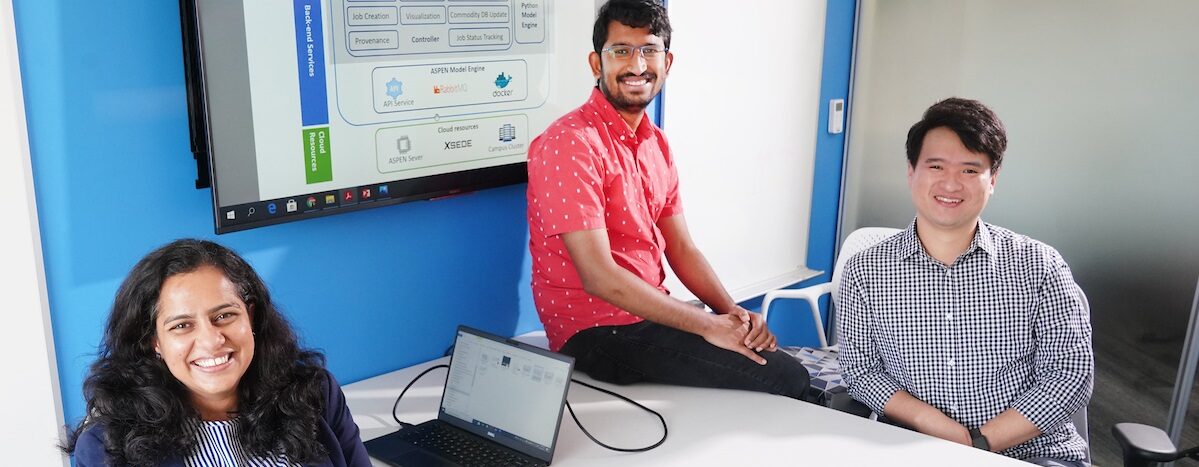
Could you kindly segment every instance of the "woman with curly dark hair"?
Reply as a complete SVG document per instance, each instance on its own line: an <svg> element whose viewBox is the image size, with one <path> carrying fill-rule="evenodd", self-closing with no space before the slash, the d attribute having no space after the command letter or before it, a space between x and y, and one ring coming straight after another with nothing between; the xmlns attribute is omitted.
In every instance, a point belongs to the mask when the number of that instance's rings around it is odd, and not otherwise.
<svg viewBox="0 0 1199 467"><path fill-rule="evenodd" d="M242 258L227 248L206 240L177 240L154 251L138 262L118 289L97 358L84 384L87 417L73 430L62 449L75 456L76 466L149 465L357 466L371 465L340 388L325 368L322 353L300 347L289 324L273 305L264 282Z"/></svg>

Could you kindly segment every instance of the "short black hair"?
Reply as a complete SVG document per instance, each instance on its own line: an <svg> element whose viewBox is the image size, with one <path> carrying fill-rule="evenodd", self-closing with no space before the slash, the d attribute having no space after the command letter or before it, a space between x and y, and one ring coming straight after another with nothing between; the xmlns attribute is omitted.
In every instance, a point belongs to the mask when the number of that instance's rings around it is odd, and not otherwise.
<svg viewBox="0 0 1199 467"><path fill-rule="evenodd" d="M617 21L629 27L636 28L648 28L652 34L661 37L667 50L670 46L672 31L665 8L657 0L610 0L599 9L593 30L593 45L595 53L600 53L608 37L608 28L612 21Z"/></svg>
<svg viewBox="0 0 1199 467"><path fill-rule="evenodd" d="M942 127L948 128L956 134L967 149L973 152L986 154L991 160L991 172L997 172L1000 168L1007 143L1006 131L1003 124L995 113L979 101L952 97L936 103L927 109L920 120L911 127L908 133L906 143L906 152L910 168L916 166L925 136L931 130Z"/></svg>

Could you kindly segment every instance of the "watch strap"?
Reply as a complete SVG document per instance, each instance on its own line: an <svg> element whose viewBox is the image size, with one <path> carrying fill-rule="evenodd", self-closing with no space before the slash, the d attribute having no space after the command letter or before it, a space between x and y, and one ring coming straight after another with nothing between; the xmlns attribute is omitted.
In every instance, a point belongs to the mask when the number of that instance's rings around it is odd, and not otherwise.
<svg viewBox="0 0 1199 467"><path fill-rule="evenodd" d="M979 428L971 428L969 432L972 442L973 447L986 451L991 451L989 442L985 436L981 432Z"/></svg>

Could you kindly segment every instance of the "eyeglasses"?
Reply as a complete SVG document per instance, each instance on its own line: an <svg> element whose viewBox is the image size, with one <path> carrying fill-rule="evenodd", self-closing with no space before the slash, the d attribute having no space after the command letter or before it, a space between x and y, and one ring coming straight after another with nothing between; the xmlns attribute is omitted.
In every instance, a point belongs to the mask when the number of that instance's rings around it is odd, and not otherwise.
<svg viewBox="0 0 1199 467"><path fill-rule="evenodd" d="M619 60L626 60L631 59L634 55L634 51L640 51L641 56L647 60L653 60L663 57L668 50L664 47L656 45L646 45L638 47L623 45L616 45L600 50L607 53L613 58Z"/></svg>

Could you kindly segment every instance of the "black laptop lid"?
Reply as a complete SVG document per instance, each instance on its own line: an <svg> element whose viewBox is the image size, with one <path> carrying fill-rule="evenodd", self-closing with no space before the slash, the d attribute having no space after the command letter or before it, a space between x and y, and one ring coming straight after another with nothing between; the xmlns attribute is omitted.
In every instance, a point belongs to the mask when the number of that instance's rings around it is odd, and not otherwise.
<svg viewBox="0 0 1199 467"><path fill-rule="evenodd" d="M438 416L443 421L548 463L552 458L574 362L574 358L463 326L459 326Z"/></svg>

